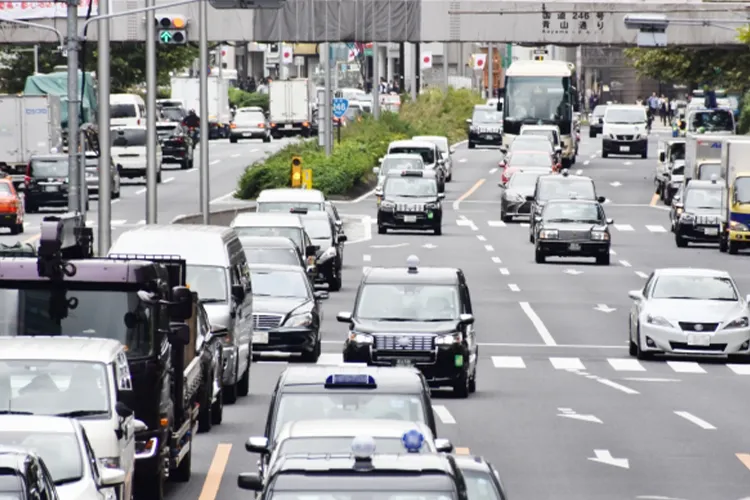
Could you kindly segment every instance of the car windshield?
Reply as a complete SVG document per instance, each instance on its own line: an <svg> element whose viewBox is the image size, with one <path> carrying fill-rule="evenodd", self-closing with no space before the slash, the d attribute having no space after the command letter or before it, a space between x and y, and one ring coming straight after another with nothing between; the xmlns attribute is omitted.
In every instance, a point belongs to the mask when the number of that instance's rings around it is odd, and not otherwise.
<svg viewBox="0 0 750 500"><path fill-rule="evenodd" d="M449 153L449 146L448 141L446 138L427 136L418 136L411 138L416 141L420 141L429 142L435 144L436 146L442 153L447 154Z"/></svg>
<svg viewBox="0 0 750 500"><path fill-rule="evenodd" d="M718 210L721 208L722 194L721 190L717 189L694 188L688 187L686 191L684 202L684 208L688 210L693 209L709 209Z"/></svg>
<svg viewBox="0 0 750 500"><path fill-rule="evenodd" d="M135 104L110 104L110 119L129 118L137 118L136 108Z"/></svg>
<svg viewBox="0 0 750 500"><path fill-rule="evenodd" d="M535 76L508 76L506 82L505 115L507 120L533 123L540 120L555 121L571 120L572 116L572 107L567 96L571 87L571 77Z"/></svg>
<svg viewBox="0 0 750 500"><path fill-rule="evenodd" d="M325 239L330 240L332 237L331 225L329 219L316 219L303 217L303 224L308 235L312 239Z"/></svg>
<svg viewBox="0 0 750 500"><path fill-rule="evenodd" d="M187 265L187 272L186 281L191 290L198 293L199 300L208 303L223 303L227 301L227 272L225 268L218 266L192 265Z"/></svg>
<svg viewBox="0 0 750 500"><path fill-rule="evenodd" d="M251 277L254 296L284 297L287 298L300 298L305 299L310 297L310 293L307 284L307 278L304 273L297 271L287 271L271 270L267 271L251 270Z"/></svg>
<svg viewBox="0 0 750 500"><path fill-rule="evenodd" d="M690 131L698 131L702 128L704 132L734 132L734 126L733 113L728 110L716 109L718 110L710 110L696 111L691 116Z"/></svg>
<svg viewBox="0 0 750 500"><path fill-rule="evenodd" d="M74 432L59 432L53 433L30 430L28 431L0 431L0 444L32 450L40 456L49 471L53 481L57 485L78 481L82 478L84 473L82 456L77 436Z"/></svg>
<svg viewBox="0 0 750 500"><path fill-rule="evenodd" d="M109 382L105 365L101 363L64 361L32 360L0 361L0 411L23 412L40 415L60 415L71 412L90 412L108 417L110 405Z"/></svg>
<svg viewBox="0 0 750 500"><path fill-rule="evenodd" d="M714 176L718 179L722 177L722 170L721 164L717 163L707 163L699 165L699 180L711 180Z"/></svg>
<svg viewBox="0 0 750 500"><path fill-rule="evenodd" d="M22 485L24 480L21 476L17 475L13 469L0 469L0 500L26 500L27 498Z"/></svg>
<svg viewBox="0 0 750 500"><path fill-rule="evenodd" d="M69 172L69 164L67 159L53 160L32 160L31 165L31 176L41 178L64 178L68 176Z"/></svg>
<svg viewBox="0 0 750 500"><path fill-rule="evenodd" d="M260 226L256 227L234 227L235 230L240 237L244 236L259 237L284 237L292 240L300 250L304 250L302 231L302 229L297 227L281 226L283 227L271 227Z"/></svg>
<svg viewBox="0 0 750 500"><path fill-rule="evenodd" d="M596 199L593 181L589 179L574 179L557 176L553 178L548 178L541 180L537 197L538 200L543 201L559 198L567 198L576 197L584 199Z"/></svg>
<svg viewBox="0 0 750 500"><path fill-rule="evenodd" d="M151 309L145 306L139 299L136 291L120 290L90 290L70 289L64 290L44 288L36 289L22 289L0 290L0 332L5 335L17 336L36 335L61 335L109 338L116 340L127 346L129 356L137 357L151 354L153 346L153 333L151 327Z"/></svg>
<svg viewBox="0 0 750 500"><path fill-rule="evenodd" d="M595 224L601 222L603 217L598 206L591 203L548 203L544 209L542 216L544 221L551 222L578 222Z"/></svg>
<svg viewBox="0 0 750 500"><path fill-rule="evenodd" d="M402 146L398 147L393 147L389 149L388 154L415 154L421 156L425 165L430 165L435 163L435 152L433 148L413 147Z"/></svg>
<svg viewBox="0 0 750 500"><path fill-rule="evenodd" d="M473 112L472 123L477 124L492 124L499 125L502 120L502 113L495 109L491 109L475 108Z"/></svg>
<svg viewBox="0 0 750 500"><path fill-rule="evenodd" d="M111 132L112 147L121 147L146 146L146 142L147 137L145 129L139 129L134 128L130 129L112 129Z"/></svg>
<svg viewBox="0 0 750 500"><path fill-rule="evenodd" d="M734 203L745 204L750 203L750 177L742 177L735 180L734 199Z"/></svg>
<svg viewBox="0 0 750 500"><path fill-rule="evenodd" d="M685 164L683 163L677 165L672 169L671 174L674 176L684 176Z"/></svg>
<svg viewBox="0 0 750 500"><path fill-rule="evenodd" d="M274 202L261 201L260 203L257 203L257 213L290 213L294 209L300 209L310 211L320 211L324 210L324 203L320 202L296 202L292 201Z"/></svg>
<svg viewBox="0 0 750 500"><path fill-rule="evenodd" d="M509 161L509 166L514 167L552 167L551 157L547 154L538 154L522 152L517 152L512 155Z"/></svg>
<svg viewBox="0 0 750 500"><path fill-rule="evenodd" d="M351 453L352 442L353 436L349 437L321 437L299 438L291 438L283 441L278 449L278 454L284 455L303 454L347 454ZM378 454L391 454L396 455L404 453L404 445L401 438L389 438L379 437L374 439L376 448ZM422 453L431 453L430 446L423 446L419 451Z"/></svg>
<svg viewBox="0 0 750 500"><path fill-rule="evenodd" d="M292 265L296 266L301 264L299 255L297 250L290 248L248 247L242 246L249 264L269 264Z"/></svg>
<svg viewBox="0 0 750 500"><path fill-rule="evenodd" d="M727 277L709 276L687 276L661 276L656 279L651 294L651 298L656 299L714 300L721 301L738 301L736 289L731 279Z"/></svg>
<svg viewBox="0 0 750 500"><path fill-rule="evenodd" d="M261 112L253 110L238 110L238 111L235 117L235 123L250 123L259 125L261 124L265 125L265 115Z"/></svg>
<svg viewBox="0 0 750 500"><path fill-rule="evenodd" d="M524 150L529 151L538 151L550 154L552 153L553 149L552 143L546 138L541 136L527 135L525 136L520 136L515 139L511 145L510 150L511 152Z"/></svg>
<svg viewBox="0 0 750 500"><path fill-rule="evenodd" d="M0 182L0 197L5 197L12 196L13 192L9 183L5 182Z"/></svg>
<svg viewBox="0 0 750 500"><path fill-rule="evenodd" d="M357 319L393 321L448 321L457 320L459 313L459 301L456 286L446 285L379 284L367 284L362 288L357 300L356 315Z"/></svg>
<svg viewBox="0 0 750 500"><path fill-rule="evenodd" d="M605 121L610 124L638 124L645 123L647 120L645 109L639 108L610 108L606 110Z"/></svg>
<svg viewBox="0 0 750 500"><path fill-rule="evenodd" d="M685 160L686 145L683 141L682 143L677 143L670 146L670 158L673 160Z"/></svg>
<svg viewBox="0 0 750 500"><path fill-rule="evenodd" d="M540 173L524 172L520 171L513 174L509 182L508 187L510 189L523 189L534 188L538 177L542 174Z"/></svg>
<svg viewBox="0 0 750 500"><path fill-rule="evenodd" d="M306 420L354 419L376 419L397 420L415 422L425 422L425 409L421 398L416 395L404 394L390 394L382 392L345 392L340 389L334 389L324 393L305 394L299 393L286 393L282 395L274 423L274 438L287 422Z"/></svg>
<svg viewBox="0 0 750 500"><path fill-rule="evenodd" d="M474 500L504 500L500 494L491 478L485 473L473 470L462 469L462 474L465 480L469 499Z"/></svg>
<svg viewBox="0 0 750 500"><path fill-rule="evenodd" d="M382 177L387 173L392 171L417 170L424 170L424 163L418 158L411 159L403 158L391 158L385 157L381 165L380 174Z"/></svg>
<svg viewBox="0 0 750 500"><path fill-rule="evenodd" d="M537 136L546 138L550 143L554 144L558 144L557 135L555 132L549 130L537 129L524 129L521 134L523 136Z"/></svg>
<svg viewBox="0 0 750 500"><path fill-rule="evenodd" d="M384 193L385 197L432 197L437 196L437 184L435 179L418 177L389 177L385 183L384 188Z"/></svg>
<svg viewBox="0 0 750 500"><path fill-rule="evenodd" d="M592 115L598 117L603 117L605 114L607 107L605 106L597 106L593 109Z"/></svg>

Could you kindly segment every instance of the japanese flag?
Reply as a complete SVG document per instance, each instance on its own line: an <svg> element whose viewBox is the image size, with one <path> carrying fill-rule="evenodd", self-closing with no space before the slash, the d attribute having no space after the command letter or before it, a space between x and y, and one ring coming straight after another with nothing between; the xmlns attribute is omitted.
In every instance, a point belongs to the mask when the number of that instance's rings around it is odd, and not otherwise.
<svg viewBox="0 0 750 500"><path fill-rule="evenodd" d="M349 63L355 61L359 54L359 50L355 47L351 47L353 48L349 48L348 54L348 58L347 58Z"/></svg>
<svg viewBox="0 0 750 500"><path fill-rule="evenodd" d="M486 63L487 58L487 54L474 54L473 57L473 69L476 70L484 70Z"/></svg>
<svg viewBox="0 0 750 500"><path fill-rule="evenodd" d="M289 46L283 46L281 52L281 63L284 64L292 64L293 62L293 51L291 47Z"/></svg>
<svg viewBox="0 0 750 500"><path fill-rule="evenodd" d="M427 69L432 68L433 64L433 61L431 52L423 52L421 58L422 56L421 67L423 69Z"/></svg>

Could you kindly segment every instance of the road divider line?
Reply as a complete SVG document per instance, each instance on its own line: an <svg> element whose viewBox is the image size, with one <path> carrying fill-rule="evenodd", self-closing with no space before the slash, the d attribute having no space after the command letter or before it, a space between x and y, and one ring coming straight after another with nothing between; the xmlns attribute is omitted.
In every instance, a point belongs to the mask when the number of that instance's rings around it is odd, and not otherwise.
<svg viewBox="0 0 750 500"><path fill-rule="evenodd" d="M433 410L443 424L456 424L456 421L447 408L443 405L433 405Z"/></svg>
<svg viewBox="0 0 750 500"><path fill-rule="evenodd" d="M746 468L750 469L750 454L742 453L737 453L736 456L740 461Z"/></svg>
<svg viewBox="0 0 750 500"><path fill-rule="evenodd" d="M627 349L628 345L599 345L575 344L571 345L565 344L554 344L554 345L523 343L505 343L479 342L478 345L482 347L520 348L555 348L592 349ZM333 341L339 345L340 345L340 341Z"/></svg>
<svg viewBox="0 0 750 500"><path fill-rule="evenodd" d="M170 177L165 179L162 181L162 184L166 184L174 181L175 179L174 177Z"/></svg>
<svg viewBox="0 0 750 500"><path fill-rule="evenodd" d="M620 260L619 263L624 267L628 267L628 268L632 267L630 263L629 262L624 260Z"/></svg>
<svg viewBox="0 0 750 500"><path fill-rule="evenodd" d="M501 264L502 262L500 258L496 256L493 256L492 259L493 263L497 264Z"/></svg>
<svg viewBox="0 0 750 500"><path fill-rule="evenodd" d="M617 383L610 380L598 377L596 377L593 379L602 384L620 391L631 395L635 395L640 394L638 391Z"/></svg>
<svg viewBox="0 0 750 500"><path fill-rule="evenodd" d="M525 362L522 357L518 356L492 356L491 358L494 368L507 368L522 369L526 368Z"/></svg>
<svg viewBox="0 0 750 500"><path fill-rule="evenodd" d="M363 257L363 262L371 262L371 255L367 254L364 254Z"/></svg>
<svg viewBox="0 0 750 500"><path fill-rule="evenodd" d="M480 241L486 241L486 238L482 235L477 235L477 239Z"/></svg>
<svg viewBox="0 0 750 500"><path fill-rule="evenodd" d="M648 277L649 276L645 273L641 271L635 271L635 274L643 279L647 279Z"/></svg>
<svg viewBox="0 0 750 500"><path fill-rule="evenodd" d="M217 159L212 161L208 164L211 166L211 165L215 165L221 162ZM196 171L198 171L198 169L193 169Z"/></svg>
<svg viewBox="0 0 750 500"><path fill-rule="evenodd" d="M548 346L554 346L558 344L555 341L541 319L536 313L528 302L520 302L520 306L529 319L544 342Z"/></svg>
<svg viewBox="0 0 750 500"><path fill-rule="evenodd" d="M506 275L506 276L510 274L508 269L506 268L499 268L499 271L501 275Z"/></svg>
<svg viewBox="0 0 750 500"><path fill-rule="evenodd" d="M482 178L477 181L470 189L461 195L458 199L453 202L452 206L454 210L460 210L460 203L469 197L475 192L486 182L486 178Z"/></svg>
<svg viewBox="0 0 750 500"><path fill-rule="evenodd" d="M485 249L489 252L494 252L494 247L491 245L484 245Z"/></svg>
<svg viewBox="0 0 750 500"><path fill-rule="evenodd" d="M568 358L552 357L548 359L555 369L559 370L578 371L582 371L586 369L582 362L579 358Z"/></svg>
<svg viewBox="0 0 750 500"><path fill-rule="evenodd" d="M233 444L223 443L218 444L211 463L198 500L216 500L223 475L227 465Z"/></svg>
<svg viewBox="0 0 750 500"><path fill-rule="evenodd" d="M231 155L232 158L236 158L240 157L240 154L235 154Z"/></svg>
<svg viewBox="0 0 750 500"><path fill-rule="evenodd" d="M704 420L686 411L675 411L674 413L678 416L696 425L705 430L716 430L716 427Z"/></svg>
<svg viewBox="0 0 750 500"><path fill-rule="evenodd" d="M470 448L466 447L456 447L453 452L457 455L470 455Z"/></svg>
<svg viewBox="0 0 750 500"><path fill-rule="evenodd" d="M135 195L139 195L144 194L147 190L147 188L142 188L134 193Z"/></svg>
<svg viewBox="0 0 750 500"><path fill-rule="evenodd" d="M512 284L508 284L509 289L514 292L520 292L520 289L518 285L516 284L510 283Z"/></svg>
<svg viewBox="0 0 750 500"><path fill-rule="evenodd" d="M497 172L498 168L496 167L497 168L493 168L489 170L489 174L495 174Z"/></svg>
<svg viewBox="0 0 750 500"><path fill-rule="evenodd" d="M655 193L654 194L650 203L648 204L651 206L656 206L660 198L659 194Z"/></svg>

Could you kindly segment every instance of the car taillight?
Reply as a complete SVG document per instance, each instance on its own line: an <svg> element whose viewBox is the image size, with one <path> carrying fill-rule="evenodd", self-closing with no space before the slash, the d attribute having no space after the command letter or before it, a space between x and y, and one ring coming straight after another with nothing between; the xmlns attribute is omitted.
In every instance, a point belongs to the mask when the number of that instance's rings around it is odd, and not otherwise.
<svg viewBox="0 0 750 500"><path fill-rule="evenodd" d="M174 141L178 143L182 143L184 142L184 138L182 137L178 137L174 138Z"/></svg>
<svg viewBox="0 0 750 500"><path fill-rule="evenodd" d="M309 125L309 123L307 122L303 122L303 127L308 127Z"/></svg>
<svg viewBox="0 0 750 500"><path fill-rule="evenodd" d="M273 128L277 127L276 126L276 124L274 123L270 123L270 127Z"/></svg>
<svg viewBox="0 0 750 500"><path fill-rule="evenodd" d="M231 124L230 122L230 128L232 129L236 128L236 123L232 122Z"/></svg>
<svg viewBox="0 0 750 500"><path fill-rule="evenodd" d="M260 123L259 125L258 123L258 128L262 128L261 129L265 128L265 124L264 123Z"/></svg>
<svg viewBox="0 0 750 500"><path fill-rule="evenodd" d="M137 119L137 125L140 126L141 124L141 120L139 119Z"/></svg>

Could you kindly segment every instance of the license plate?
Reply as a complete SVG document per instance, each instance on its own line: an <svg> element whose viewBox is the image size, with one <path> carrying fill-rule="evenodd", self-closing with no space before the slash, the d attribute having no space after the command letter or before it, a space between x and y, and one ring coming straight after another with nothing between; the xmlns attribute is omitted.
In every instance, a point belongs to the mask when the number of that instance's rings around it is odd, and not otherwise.
<svg viewBox="0 0 750 500"><path fill-rule="evenodd" d="M493 136L489 134L483 136L483 139L488 140L492 140L493 138Z"/></svg>
<svg viewBox="0 0 750 500"><path fill-rule="evenodd" d="M620 146L619 150L621 151L619 152L628 152L630 151L630 147L628 146Z"/></svg>
<svg viewBox="0 0 750 500"><path fill-rule="evenodd" d="M581 246L580 244L572 243L574 244L569 244L569 247L568 247L570 251L579 251L581 250Z"/></svg>
<svg viewBox="0 0 750 500"><path fill-rule="evenodd" d="M268 332L254 332L253 335L253 343L260 344L268 344Z"/></svg>
<svg viewBox="0 0 750 500"><path fill-rule="evenodd" d="M418 218L414 215L408 215L404 216L404 222L409 223L415 223L417 219Z"/></svg>
<svg viewBox="0 0 750 500"><path fill-rule="evenodd" d="M292 129L293 127L293 125L292 124L289 124L285 125L285 128L288 129Z"/></svg>
<svg viewBox="0 0 750 500"><path fill-rule="evenodd" d="M705 228L704 230L704 234L706 235L713 236L717 236L718 234L718 228Z"/></svg>
<svg viewBox="0 0 750 500"><path fill-rule="evenodd" d="M406 359L398 359L396 362L396 366L407 367L413 366L413 364L412 360Z"/></svg>
<svg viewBox="0 0 750 500"><path fill-rule="evenodd" d="M55 192L59 191L59 186L45 186L45 192Z"/></svg>
<svg viewBox="0 0 750 500"><path fill-rule="evenodd" d="M689 346L709 346L711 342L711 336L706 334L689 334L687 338L687 342Z"/></svg>
<svg viewBox="0 0 750 500"><path fill-rule="evenodd" d="M249 133L242 133L243 137L249 137L253 134ZM287 126L287 128L290 128L290 126Z"/></svg>

